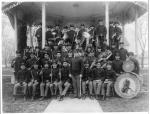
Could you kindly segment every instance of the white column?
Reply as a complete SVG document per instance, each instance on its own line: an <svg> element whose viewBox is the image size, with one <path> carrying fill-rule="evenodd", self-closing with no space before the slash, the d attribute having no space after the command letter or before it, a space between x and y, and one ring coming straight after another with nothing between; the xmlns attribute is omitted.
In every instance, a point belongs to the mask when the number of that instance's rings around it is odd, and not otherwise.
<svg viewBox="0 0 150 114"><path fill-rule="evenodd" d="M138 42L137 41L138 37L137 28L138 30L137 25L137 15L138 17L137 12L135 7L135 54L138 54L137 44Z"/></svg>
<svg viewBox="0 0 150 114"><path fill-rule="evenodd" d="M46 47L45 46L46 32L46 16L45 3L42 3L42 48Z"/></svg>
<svg viewBox="0 0 150 114"><path fill-rule="evenodd" d="M17 23L17 18L15 13L14 18L14 25L15 35L15 39L16 45L15 46L15 50L18 50L18 39L17 30L18 32Z"/></svg>
<svg viewBox="0 0 150 114"><path fill-rule="evenodd" d="M106 39L107 39L107 43L109 46L109 3L107 2L105 2L105 22L107 30Z"/></svg>

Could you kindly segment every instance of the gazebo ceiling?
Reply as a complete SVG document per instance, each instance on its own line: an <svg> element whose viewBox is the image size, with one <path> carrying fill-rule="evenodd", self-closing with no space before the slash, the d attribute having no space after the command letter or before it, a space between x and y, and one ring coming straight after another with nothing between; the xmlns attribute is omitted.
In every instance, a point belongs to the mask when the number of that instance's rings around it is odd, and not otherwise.
<svg viewBox="0 0 150 114"><path fill-rule="evenodd" d="M46 2L46 16L47 22L52 21L57 21L55 20L64 21L89 21L94 20L100 18L105 18L105 2ZM135 8L137 11L138 17L144 14L147 10L148 9L144 6L147 6L147 4L142 2L143 3L137 2L109 2L109 8L110 20L116 20L116 19L122 23L126 23L134 21L135 17ZM12 8L5 10L11 5L16 3L4 3L3 6L3 12L7 14L11 21L13 16L16 13L18 20L24 21L28 23L37 23L41 22L42 4L41 2L22 2L22 3ZM12 20L12 24L13 26L13 22ZM140 7L143 6L145 7Z"/></svg>

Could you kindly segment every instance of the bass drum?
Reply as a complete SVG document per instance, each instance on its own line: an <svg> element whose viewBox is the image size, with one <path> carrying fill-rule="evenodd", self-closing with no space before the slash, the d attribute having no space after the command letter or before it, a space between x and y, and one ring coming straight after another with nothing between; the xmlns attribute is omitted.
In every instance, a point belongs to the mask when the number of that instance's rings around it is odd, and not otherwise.
<svg viewBox="0 0 150 114"><path fill-rule="evenodd" d="M131 60L126 60L128 61L124 61L123 64L123 70L126 72L131 72L135 69L135 65L134 64Z"/></svg>
<svg viewBox="0 0 150 114"><path fill-rule="evenodd" d="M137 75L137 74L129 72L125 73L124 73L119 76L116 81L114 86L115 90L115 91L120 97L124 98L128 98L128 99L136 97L139 92L140 92L141 84L140 80Z"/></svg>

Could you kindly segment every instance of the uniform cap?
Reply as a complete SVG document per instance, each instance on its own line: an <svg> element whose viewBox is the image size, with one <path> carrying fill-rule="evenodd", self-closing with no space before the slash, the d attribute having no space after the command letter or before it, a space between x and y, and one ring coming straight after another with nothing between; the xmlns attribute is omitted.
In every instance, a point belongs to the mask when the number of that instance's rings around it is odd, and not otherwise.
<svg viewBox="0 0 150 114"><path fill-rule="evenodd" d="M73 23L72 25L71 23L70 27L74 27Z"/></svg>

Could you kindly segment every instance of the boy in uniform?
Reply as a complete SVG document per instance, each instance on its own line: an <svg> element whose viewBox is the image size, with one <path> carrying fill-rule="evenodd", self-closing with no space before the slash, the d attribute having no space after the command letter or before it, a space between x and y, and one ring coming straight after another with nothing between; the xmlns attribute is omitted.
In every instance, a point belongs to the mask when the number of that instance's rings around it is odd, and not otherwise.
<svg viewBox="0 0 150 114"><path fill-rule="evenodd" d="M85 99L86 97L85 93L86 95L86 85L89 84L88 88L90 93L90 97L92 95L92 91L93 87L91 81L89 82L88 80L91 75L91 73L90 66L88 61L86 61L84 65L84 67L82 73L82 98Z"/></svg>
<svg viewBox="0 0 150 114"><path fill-rule="evenodd" d="M60 95L59 101L60 99L60 101L63 100L63 99L67 92L71 84L71 78L69 77L70 75L70 67L68 65L67 61L63 61L63 65L61 69L61 73L60 76L61 74L60 80L58 84ZM64 90L63 88L64 85Z"/></svg>
<svg viewBox="0 0 150 114"><path fill-rule="evenodd" d="M106 68L104 75L105 73L104 83L102 85L102 93L101 94L103 95L103 99L104 101L106 96L109 97L110 95L111 88L112 88L116 79L116 75L114 71L112 70L112 66L109 62L109 65L108 63L106 67L107 69Z"/></svg>
<svg viewBox="0 0 150 114"><path fill-rule="evenodd" d="M39 100L43 100L46 96L47 98L48 91L50 86L51 76L50 78L51 70L49 67L49 64L46 62L44 65L44 67L41 71L40 73L41 77L40 90L41 99Z"/></svg>
<svg viewBox="0 0 150 114"><path fill-rule="evenodd" d="M23 87L24 99L25 100L26 100L27 92L27 87L29 82L30 84L31 77L30 73L26 68L24 63L21 63L21 70L18 71L16 77L15 78L16 82L15 82L13 94L14 96L14 100L16 100L17 91L19 87Z"/></svg>
<svg viewBox="0 0 150 114"><path fill-rule="evenodd" d="M40 83L41 79L40 78L40 74L39 76L40 72L40 71L38 67L38 63L34 63L33 68L31 71L32 81L32 100L34 100L36 93L37 88Z"/></svg>
<svg viewBox="0 0 150 114"><path fill-rule="evenodd" d="M55 95L57 99L57 97L58 83L60 79L60 70L57 63L55 62L57 61L53 61L53 63L51 69L51 74L50 74L52 81L51 79L52 83L51 81L50 88L52 94L53 92L54 97ZM54 87L54 91L53 89Z"/></svg>
<svg viewBox="0 0 150 114"><path fill-rule="evenodd" d="M27 60L26 65L27 63L27 67L29 70L33 67L33 63L37 61L37 59L35 57L34 53L31 53L30 55L30 59Z"/></svg>
<svg viewBox="0 0 150 114"><path fill-rule="evenodd" d="M21 54L19 51L16 51L17 58L16 56L15 60L14 58L11 64L12 65L10 66L14 68L14 77L16 77L18 72L21 68L21 63L25 60L22 59Z"/></svg>
<svg viewBox="0 0 150 114"><path fill-rule="evenodd" d="M99 99L101 90L101 87L103 83L104 79L104 71L101 67L101 63L99 62L98 62L95 69L94 67L92 73L93 79L93 83L95 95L96 99Z"/></svg>
<svg viewBox="0 0 150 114"><path fill-rule="evenodd" d="M97 45L98 46L103 47L104 42L106 39L107 30L105 25L103 24L103 20L101 19L97 21L99 22L97 23L99 23L95 30L95 32L97 43L96 41Z"/></svg>
<svg viewBox="0 0 150 114"><path fill-rule="evenodd" d="M119 73L120 75L123 71L122 67L123 63L122 59L121 61L120 58L120 57L119 53L116 53L115 60L112 61L112 69L117 73L115 74L119 76Z"/></svg>

